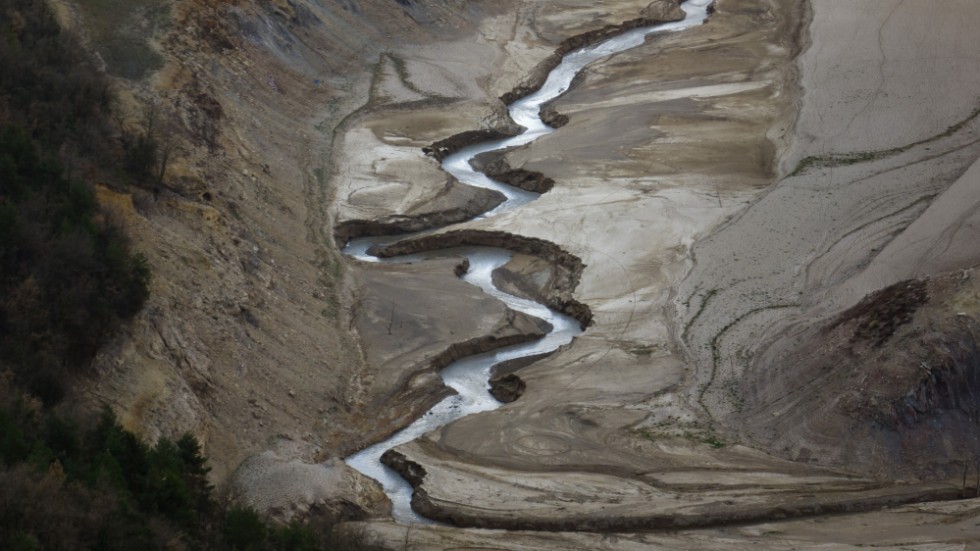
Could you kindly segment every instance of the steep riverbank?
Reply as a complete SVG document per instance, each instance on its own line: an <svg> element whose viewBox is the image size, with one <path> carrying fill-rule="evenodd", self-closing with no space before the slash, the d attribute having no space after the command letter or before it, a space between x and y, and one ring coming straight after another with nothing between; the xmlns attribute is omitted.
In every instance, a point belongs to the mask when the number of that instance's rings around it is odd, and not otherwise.
<svg viewBox="0 0 980 551"><path fill-rule="evenodd" d="M160 54L160 64L136 77L115 79L122 99L120 123L136 132L151 127L169 155L161 183L143 189L105 190L100 199L126 227L136 248L146 255L153 274L150 302L133 324L100 354L96 376L80 382L72 404L83 410L112 405L126 426L151 440L190 431L201 440L212 463L212 480L222 487L245 458L267 451L287 462L313 463L363 445L375 423L365 405L383 398L386 387L365 396L365 381L379 374L367 370L352 314L356 309L355 281L342 261L333 236L334 219L328 207L334 193L332 156L341 127L371 106L364 104L375 78L401 67L387 52L403 47L423 49L435 43L472 36L485 20L502 16L515 2L469 2L463 11L456 3L437 0L402 4L386 1L321 3L304 1L227 3L154 1L108 3L94 12L89 3L51 0L61 21L88 39L109 74L120 74L113 64L120 42L101 43L96 35L115 23L145 30L139 47ZM497 320L472 329L472 337L489 333Z"/></svg>

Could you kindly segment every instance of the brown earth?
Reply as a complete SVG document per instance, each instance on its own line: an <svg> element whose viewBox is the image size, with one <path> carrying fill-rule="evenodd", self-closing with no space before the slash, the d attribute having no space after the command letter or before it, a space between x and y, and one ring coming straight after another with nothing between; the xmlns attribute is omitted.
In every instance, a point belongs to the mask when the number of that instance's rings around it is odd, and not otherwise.
<svg viewBox="0 0 980 551"><path fill-rule="evenodd" d="M331 159L336 134L362 110L374 76L392 62L382 52L409 44L417 47L474 32L481 20L506 12L509 2L473 2L463 11L452 2L426 1L404 6L384 0L322 4L315 2L161 2L169 20L149 42L166 60L162 69L138 81L117 80L125 109L131 113L125 124L137 124L142 104L156 104L175 148L162 188L130 191L114 203L138 250L147 255L153 276L150 302L134 323L99 355L97 375L84 383L75 401L86 408L111 403L125 425L151 439L190 431L200 438L212 463L214 481L223 484L244 458L271 448L293 460L333 456L371 442L375 420L368 415L372 402L395 391L389 386L410 375L402 372L370 394L357 381L380 378L386 368L367 362L376 346L362 347L354 305L364 285L342 259L334 240L334 218L328 207L338 187L331 182L337 170ZM83 3L56 1L61 19L83 34L97 26ZM464 209L457 197L471 197L479 211L489 200L446 184L450 207ZM420 352L414 370L431 354L450 346L452 339ZM401 398L413 405L391 415L405 417L419 408L409 393ZM471 333L459 328L461 342L487 334L482 325ZM439 388L422 391L429 397Z"/></svg>
<svg viewBox="0 0 980 551"><path fill-rule="evenodd" d="M914 3L886 2L875 13L815 0L808 48L799 61L804 92L793 144L779 161L785 176L757 202L695 247L695 268L676 291L677 330L697 367L693 397L710 415L753 444L786 458L846 469L884 480L956 477L980 451L975 437L976 375L973 365L975 310L970 307L973 286L970 271L980 260L975 248L974 210L980 152L977 97L965 93L949 99L924 81L941 77L954 89L972 89L980 75L969 62L928 62L975 49L967 21L980 15L976 4L954 1L938 12ZM939 36L927 31L933 24L946 29ZM855 32L870 27L877 33Z"/></svg>

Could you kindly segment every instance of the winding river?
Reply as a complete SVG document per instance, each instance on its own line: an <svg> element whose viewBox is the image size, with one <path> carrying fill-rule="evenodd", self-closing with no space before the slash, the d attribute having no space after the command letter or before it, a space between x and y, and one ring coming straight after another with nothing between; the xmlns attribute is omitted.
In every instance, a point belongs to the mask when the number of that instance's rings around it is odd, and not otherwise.
<svg viewBox="0 0 980 551"><path fill-rule="evenodd" d="M501 405L489 392L488 381L492 367L504 361L551 352L571 342L581 331L579 322L541 304L506 293L493 286L492 272L507 263L513 254L505 249L470 247L461 252L469 261L469 272L462 278L503 302L510 308L548 322L553 328L546 336L534 342L502 348L488 353L463 358L442 370L441 376L445 384L458 393L444 399L410 425L387 439L346 458L350 466L380 482L393 504L393 514L396 521L404 523L432 523L415 512L410 507L412 486L379 460L384 452L465 416L494 409ZM539 115L541 106L564 93L576 75L588 64L616 53L641 45L649 34L682 30L701 24L706 18L711 0L689 0L682 6L687 16L680 21L630 30L605 41L567 54L538 91L515 102L508 107L511 118L526 129L520 135L506 139L489 141L465 148L445 158L441 167L464 184L496 190L504 194L507 200L492 210L482 214L481 218L516 209L536 199L539 195L498 182L471 168L470 161L481 153L525 145L554 130L543 122ZM412 255L382 260L368 253L368 249L412 236L390 236L353 239L343 250L346 255L368 262L415 262L439 253Z"/></svg>

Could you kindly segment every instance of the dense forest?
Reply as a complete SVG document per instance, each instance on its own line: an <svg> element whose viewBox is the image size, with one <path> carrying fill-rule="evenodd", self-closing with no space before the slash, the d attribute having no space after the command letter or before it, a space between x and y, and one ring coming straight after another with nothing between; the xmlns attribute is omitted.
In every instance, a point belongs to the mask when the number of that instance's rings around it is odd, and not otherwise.
<svg viewBox="0 0 980 551"><path fill-rule="evenodd" d="M132 550L173 549L337 551L371 549L369 542L358 532L333 533L330 518L311 524L277 524L264 520L253 510L217 500L206 477L208 469L197 440L187 434L175 442L164 438L151 447L121 428L108 408L96 419L80 421L54 414L15 389L8 378L0 378L0 548L11 551L44 550Z"/></svg>
<svg viewBox="0 0 980 551"><path fill-rule="evenodd" d="M139 311L149 295L150 272L143 256L131 250L124 233L99 206L91 183L98 181L120 188L158 185L163 173L157 141L149 130L127 132L121 124L111 80L99 71L77 39L60 29L44 0L0 0L0 548L8 550L69 550L196 549L261 550L370 549L359 533L335 534L328 518L317 524L275 524L260 517L255 511L219 500L207 479L208 468L198 442L188 434L176 441L162 439L151 446L120 427L109 408L93 418L69 414L59 405L74 379L88 369L99 347Z"/></svg>
<svg viewBox="0 0 980 551"><path fill-rule="evenodd" d="M126 135L113 128L113 96L109 80L94 68L74 39L60 30L42 0L0 0L0 164L0 367L15 374L15 381L50 405L59 401L73 372L86 368L104 339L139 310L148 295L149 272L143 257L130 251L125 236L98 208L91 182L94 178L126 184L140 181L154 159L152 142ZM76 170L66 170L65 162Z"/></svg>

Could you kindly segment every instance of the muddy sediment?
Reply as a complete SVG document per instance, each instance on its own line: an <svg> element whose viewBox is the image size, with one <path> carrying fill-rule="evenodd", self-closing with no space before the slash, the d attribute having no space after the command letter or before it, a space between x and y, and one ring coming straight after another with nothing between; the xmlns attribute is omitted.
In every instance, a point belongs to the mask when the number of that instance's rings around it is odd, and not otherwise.
<svg viewBox="0 0 980 551"><path fill-rule="evenodd" d="M976 490L945 483L911 486L899 486L856 493L852 495L813 495L777 504L749 505L734 507L722 505L695 508L686 513L644 513L612 515L514 515L502 510L496 514L484 509L470 512L458 507L444 508L425 491L424 483L428 473L422 465L393 449L382 455L382 462L397 472L413 486L412 509L429 518L463 528L498 529L517 531L578 532L625 532L641 530L669 530L683 528L703 528L767 522L816 516L873 511L910 504L966 499L974 496Z"/></svg>
<svg viewBox="0 0 980 551"><path fill-rule="evenodd" d="M450 248L470 246L499 248L527 254L545 259L555 266L556 273L553 286L546 302L548 306L579 321L584 328L592 324L593 315L589 306L573 298L572 294L577 285L585 266L579 258L548 241L500 231L456 230L397 242L369 252L383 258L405 255Z"/></svg>
<svg viewBox="0 0 980 551"><path fill-rule="evenodd" d="M633 19L617 25L610 25L571 37L561 42L554 52L536 66L525 80L499 98L503 104L508 105L539 90L552 70L559 65L566 54L581 47L597 43L632 29L683 19L684 14L679 8L680 1L667 0L660 3L673 5L673 10L661 10L656 17L642 17ZM440 161L468 146L483 142L503 139L516 136L519 132L512 129L493 128L465 131L436 142L422 149L424 153ZM567 118L550 109L546 123L557 123L557 127L567 123ZM651 7L659 3L654 2Z"/></svg>
<svg viewBox="0 0 980 551"><path fill-rule="evenodd" d="M869 294L855 305L823 322L793 333L801 342L794 347L792 361L779 362L789 354L767 358L766 362L777 367L745 374L746 408L739 425L756 427L760 419L771 418L772 431L746 430L746 440L756 446L803 462L817 456L825 463L847 463L851 469L888 473L888 477L922 479L958 478L968 471L968 479L974 480L979 443L966 435L976 432L975 413L980 405L976 390L980 384L980 350L977 337L980 327L976 297L980 286L970 271L956 271L927 278L905 280ZM777 418L771 412L779 407L771 396L791 397L798 407ZM828 436L845 423L852 438L844 442ZM800 385L799 381L821 380L819 392Z"/></svg>
<svg viewBox="0 0 980 551"><path fill-rule="evenodd" d="M500 140L516 136L521 132L512 130L494 129L486 129L465 131L436 142L429 146L422 149L424 153L440 162L449 156L469 146L489 141Z"/></svg>
<svg viewBox="0 0 980 551"><path fill-rule="evenodd" d="M566 54L582 47L598 43L629 30L637 28L681 20L685 14L679 7L681 0L655 0L647 8L643 17L635 18L619 24L609 25L570 37L562 41L552 54L538 64L521 83L498 98L504 105L508 105L533 93L541 88L552 70L559 65ZM515 136L520 132L498 127L496 128L465 131L436 142L422 149L424 153L440 161L468 146L487 141L503 139ZM549 109L549 114L545 122L556 128L567 123L567 117Z"/></svg>
<svg viewBox="0 0 980 551"><path fill-rule="evenodd" d="M340 447L345 456L362 449L365 442L375 442L384 440L411 423L443 399L453 394L453 390L444 385L439 375L439 371L460 359L493 351L500 348L534 341L543 337L552 329L550 325L537 319L515 311L508 311L501 325L490 334L451 344L400 378L392 387L388 394L378 399L377 403L384 406L372 409L375 420L371 427Z"/></svg>
<svg viewBox="0 0 980 551"><path fill-rule="evenodd" d="M538 302L546 302L559 277L555 266L545 259L538 257L519 254L515 254L508 263L493 271L493 283L500 290Z"/></svg>
<svg viewBox="0 0 980 551"><path fill-rule="evenodd" d="M509 150L498 150L479 155L471 161L471 165L491 178L517 188L536 193L546 193L554 187L555 181L541 172L529 170L522 168L513 168L504 157Z"/></svg>
<svg viewBox="0 0 980 551"><path fill-rule="evenodd" d="M316 459L320 462L335 456L345 457L362 449L371 443L385 440L412 423L416 419L444 399L454 394L453 390L443 384L436 370L429 367L424 367L411 374L404 376L396 386L396 390L380 400L385 404L385 408L371 408L369 416L359 420L357 434L339 440L329 455L323 454Z"/></svg>
<svg viewBox="0 0 980 551"><path fill-rule="evenodd" d="M475 197L459 205L440 210L414 214L394 214L378 220L368 220L360 219L343 221L334 227L334 238L339 247L343 247L351 238L407 234L444 227L471 219L494 208L506 200L503 194L492 190L478 189Z"/></svg>
<svg viewBox="0 0 980 551"><path fill-rule="evenodd" d="M506 234L525 233L577 252L588 267L576 289L601 315L603 323L588 336L523 373L528 394L503 410L447 428L411 448L389 454L386 463L413 480L415 510L456 525L513 529L599 532L731 525L810 517L812 526L826 522L820 515L877 510L902 504L965 497L958 475L954 485L903 485L883 470L855 485L822 482L827 465L854 471L855 461L835 461L841 432L858 415L917 427L900 446L910 451L942 449L929 438L952 440L960 432L951 423L938 432L931 420L969 401L966 392L976 388L975 360L966 347L977 305L972 291L957 298L953 316L929 318L918 294L874 302L884 306L857 312L830 333L840 348L839 363L822 347L789 350L815 358L809 372L799 356L784 355L785 373L760 369L756 389L763 398L783 397L771 407L755 409L754 395L742 385L741 359L766 352L746 338L775 324L814 295L780 294L781 284L795 291L806 287L786 279L747 277L745 270L778 260L779 270L789 265L783 241L812 213L830 213L842 196L811 204L813 185L827 175L816 173L790 202L768 206L757 231L745 228L752 216L743 213L762 194L772 195L764 204L777 202L789 186L772 182L772 168L792 138L792 105L798 101L791 60L798 51L797 25L803 5L835 3L721 0L718 21L691 35L658 41L668 56L663 63L635 64L625 55L588 75L554 110L573 115L565 132L508 156L514 166L541 170L563 183L524 214L479 224ZM685 375L697 358L669 356L674 337L666 338L659 321L669 292L689 311L675 332L697 345L714 383L707 395L727 411L740 411L764 432L783 438L759 449L794 461L793 466L758 466L762 453L745 454L747 440L717 424L710 434L677 419L690 413L681 402L705 380ZM856 536L858 543L913 541L918 526L892 533L842 516L826 525L851 524L844 532L800 545L809 532L778 535L784 526L718 530L724 537L705 545L704 534L671 534L687 546L673 546L654 539L667 532L629 535L655 548L722 549L737 545L790 549ZM696 274L715 261L718 270L677 294L678 280L692 268L691 243L702 243L725 225L734 236L712 255L700 250ZM851 226L876 229L863 217L904 207L909 193L874 193L874 202L839 201L854 208ZM845 405L844 425L833 418L818 430L794 428L794 413L815 419L810 402ZM882 362L870 355L898 340L919 344L924 356ZM512 274L494 273L510 287L539 288L545 272L514 268ZM820 392L808 392L788 413L781 382L820 381ZM843 224L837 219L801 227L800 248L810 260L815 237ZM898 368L910 379L894 397L863 386L863 380L886 381ZM822 284L865 264L829 265L798 272ZM935 339L913 331L917 319L939 320L953 329ZM950 503L939 523L964 521L976 503ZM454 531L438 529L441 548L479 545ZM834 254L881 250L882 240L867 244L849 237ZM859 354L867 357L867 372L850 364L847 377L825 373ZM604 130L593 148L580 138L585 127ZM637 487L650 492L632 508L623 504ZM568 245L571 233L588 235L590 248ZM825 449L799 443L809 435L826 436ZM697 105L676 99L687 85L698 95ZM871 451L882 456L896 440L887 435ZM897 30L878 21L891 47ZM849 121L837 111L825 111L827 121ZM841 401L844 385L862 400ZM540 548L568 549L554 538ZM508 534L507 548L528 535ZM850 430L848 441L872 441ZM829 394L823 381L842 380ZM745 85L734 85L734 74L744 74ZM839 136L841 132L811 132L812 136ZM903 4L894 10L899 15L915 8ZM840 181L847 167L833 167ZM649 375L674 370L678 377ZM957 449L948 457L971 458ZM859 153L879 145L848 148ZM641 77L661 84L640 86ZM946 325L925 324L930 333ZM882 210L882 197L896 206ZM608 91L622 91L613 102ZM876 74L866 68L852 74Z"/></svg>
<svg viewBox="0 0 980 551"><path fill-rule="evenodd" d="M568 38L561 42L554 52L534 68L526 80L499 98L504 104L510 104L535 92L543 85L551 71L560 64L564 56L574 50L600 42L629 30L641 27L650 26L669 22L678 21L684 18L684 13L679 7L681 1L665 0L652 2L645 11L644 16L626 21L620 24L610 25Z"/></svg>
<svg viewBox="0 0 980 551"><path fill-rule="evenodd" d="M457 510L443 510L428 496L423 487L416 488L412 501L412 508L428 518L464 528L470 528L559 532L627 532L645 530L668 530L716 527L776 521L797 518L872 511L912 504L957 500L974 497L975 491L971 489L965 490L952 485L944 485L925 489L900 490L881 495L831 501L817 501L785 505L748 507L683 515L674 514L606 517L586 516L570 516L546 518L496 518L480 513L470 515ZM386 464L402 474L400 462L392 457Z"/></svg>
<svg viewBox="0 0 980 551"><path fill-rule="evenodd" d="M563 250L555 244L541 239L498 231L468 230L456 230L443 233L404 240L382 247L374 252L381 258L387 258L430 251L464 246L493 247L519 252L546 259L563 269L565 280L561 290L570 291L574 288L585 266L578 257Z"/></svg>
<svg viewBox="0 0 980 551"><path fill-rule="evenodd" d="M551 356L554 352L518 358L498 363L491 369L491 380L500 379L510 374L515 373L524 368L538 361Z"/></svg>
<svg viewBox="0 0 980 551"><path fill-rule="evenodd" d="M489 335L450 345L446 350L432 359L430 363L434 369L440 370L460 359L488 352L508 346L530 342L542 338L552 330L550 324L514 312L513 317L521 316L520 321L516 319L512 322L516 327L520 327L521 332L517 334L500 336L494 335Z"/></svg>

